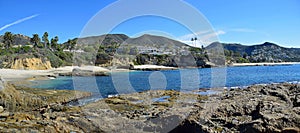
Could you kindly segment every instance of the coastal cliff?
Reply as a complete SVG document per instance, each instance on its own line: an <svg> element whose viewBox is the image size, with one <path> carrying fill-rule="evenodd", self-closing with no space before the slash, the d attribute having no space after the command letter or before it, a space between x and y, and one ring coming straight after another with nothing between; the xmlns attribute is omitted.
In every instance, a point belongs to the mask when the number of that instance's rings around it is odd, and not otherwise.
<svg viewBox="0 0 300 133"><path fill-rule="evenodd" d="M53 68L51 66L51 65L50 61L43 61L39 58L23 58L21 59L16 59L13 61L9 67L9 68L14 69L33 70L45 70Z"/></svg>

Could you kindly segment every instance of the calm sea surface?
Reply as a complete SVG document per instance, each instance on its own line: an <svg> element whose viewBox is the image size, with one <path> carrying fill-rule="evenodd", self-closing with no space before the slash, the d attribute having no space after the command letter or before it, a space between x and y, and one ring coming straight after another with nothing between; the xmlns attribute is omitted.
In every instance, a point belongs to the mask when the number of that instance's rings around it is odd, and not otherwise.
<svg viewBox="0 0 300 133"><path fill-rule="evenodd" d="M79 90L92 92L100 97L106 97L111 95L138 92L153 89L164 89L171 90L189 91L201 88L232 87L241 87L256 84L281 83L282 82L300 82L300 65L288 65L286 66L262 66L240 67L213 68L197 69L185 69L165 71L142 71L126 72L112 73L111 76L103 77L59 77L55 79L46 81L32 81L33 83L32 87L46 89L58 89Z"/></svg>

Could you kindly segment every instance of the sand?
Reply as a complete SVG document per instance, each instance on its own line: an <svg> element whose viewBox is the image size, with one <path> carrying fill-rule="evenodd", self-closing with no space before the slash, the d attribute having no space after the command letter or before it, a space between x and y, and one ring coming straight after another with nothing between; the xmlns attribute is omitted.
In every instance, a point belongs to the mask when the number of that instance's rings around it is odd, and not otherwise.
<svg viewBox="0 0 300 133"><path fill-rule="evenodd" d="M172 70L173 69L177 69L174 67L161 66L157 65L136 65L135 64L134 69L168 69Z"/></svg>
<svg viewBox="0 0 300 133"><path fill-rule="evenodd" d="M49 69L50 70L25 70L7 69L0 69L0 77L5 81L18 81L30 79L41 77L45 77L51 79L57 75L59 73L63 73L72 72L72 70L76 68L76 69L87 70L95 72L108 72L111 70L102 67L92 66L85 66L81 67L75 66L65 66L65 67Z"/></svg>
<svg viewBox="0 0 300 133"><path fill-rule="evenodd" d="M164 66L152 65L135 65L134 68L173 68L171 67Z"/></svg>

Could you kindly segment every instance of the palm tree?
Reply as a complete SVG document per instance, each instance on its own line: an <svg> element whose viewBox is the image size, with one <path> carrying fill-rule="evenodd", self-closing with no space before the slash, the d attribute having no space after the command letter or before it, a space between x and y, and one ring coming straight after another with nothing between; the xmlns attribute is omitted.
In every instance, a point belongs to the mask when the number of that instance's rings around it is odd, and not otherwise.
<svg viewBox="0 0 300 133"><path fill-rule="evenodd" d="M196 47L196 45L197 37L193 38L191 38L191 42L192 41L194 46Z"/></svg>
<svg viewBox="0 0 300 133"><path fill-rule="evenodd" d="M6 49L10 48L12 45L14 38L13 34L10 32L5 32L3 39L3 42Z"/></svg>
<svg viewBox="0 0 300 133"><path fill-rule="evenodd" d="M74 50L76 46L76 42L77 42L74 38L72 41L71 39L70 50L70 51Z"/></svg>
<svg viewBox="0 0 300 133"><path fill-rule="evenodd" d="M71 39L68 39L67 43L66 43L64 48L68 49L69 51L70 49L71 43Z"/></svg>
<svg viewBox="0 0 300 133"><path fill-rule="evenodd" d="M48 32L45 32L42 37L42 39L44 43L44 46L46 49L49 44L48 33Z"/></svg>
<svg viewBox="0 0 300 133"><path fill-rule="evenodd" d="M58 47L58 42L59 40L58 36L55 36L55 37L51 39L51 44L50 49L54 49L55 51Z"/></svg>
<svg viewBox="0 0 300 133"><path fill-rule="evenodd" d="M194 46L194 38L191 38L192 43Z"/></svg>
<svg viewBox="0 0 300 133"><path fill-rule="evenodd" d="M70 51L74 50L75 48L76 43L76 39L70 40L72 39L68 39L68 40L65 47Z"/></svg>
<svg viewBox="0 0 300 133"><path fill-rule="evenodd" d="M32 36L31 41L32 42L34 47L36 47L40 44L41 40L42 39L40 39L38 34L33 34L33 38Z"/></svg>

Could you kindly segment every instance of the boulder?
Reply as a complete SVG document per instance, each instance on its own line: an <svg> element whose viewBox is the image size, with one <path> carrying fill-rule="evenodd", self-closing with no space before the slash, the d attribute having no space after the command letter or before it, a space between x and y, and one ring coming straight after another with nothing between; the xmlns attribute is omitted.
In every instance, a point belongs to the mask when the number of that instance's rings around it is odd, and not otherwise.
<svg viewBox="0 0 300 133"><path fill-rule="evenodd" d="M60 73L57 75L62 76L109 76L109 73L101 71L84 70L80 69L73 69L72 72Z"/></svg>

